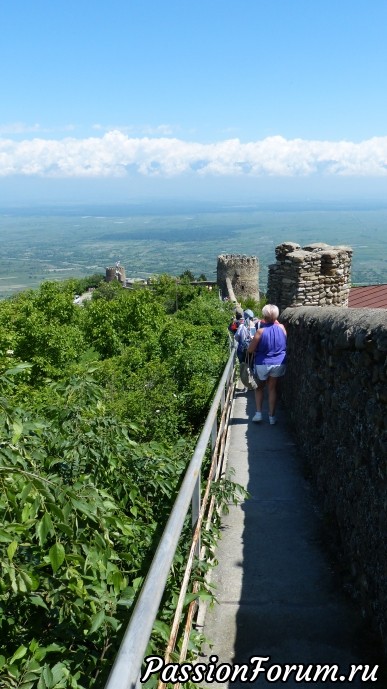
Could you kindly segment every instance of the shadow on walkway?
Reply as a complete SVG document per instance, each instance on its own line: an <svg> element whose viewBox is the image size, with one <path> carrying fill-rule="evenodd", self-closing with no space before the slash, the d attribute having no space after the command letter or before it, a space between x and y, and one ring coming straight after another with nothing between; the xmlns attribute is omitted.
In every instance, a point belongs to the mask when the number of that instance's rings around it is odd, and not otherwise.
<svg viewBox="0 0 387 689"><path fill-rule="evenodd" d="M369 666L368 677L372 672L374 665L384 665L381 651L354 605L346 596L327 555L322 534L322 523L314 503L312 490L302 474L301 464L291 437L287 430L284 412L279 409L277 425L270 427L264 405L264 421L258 425L249 421L255 411L254 393L236 393L228 452L228 465L235 470L234 480L246 487L251 497L240 506L232 508L224 521L223 534L217 553L218 564L213 577L219 604L207 612L204 632L213 644L206 655L218 655L218 663L248 663L252 656L269 657L262 665L267 669L273 665L303 665L306 672L308 665L338 665L337 680L332 682L332 675L325 681L295 681L296 668L286 682L286 687L322 686L327 687L350 685L345 679L353 665ZM360 670L350 686L384 689L387 685L382 679L382 668L373 674L379 681L363 681ZM283 683L273 670L270 681L261 673L257 681L259 687ZM243 683L237 681L231 685L237 687ZM214 682L212 686L227 686Z"/></svg>

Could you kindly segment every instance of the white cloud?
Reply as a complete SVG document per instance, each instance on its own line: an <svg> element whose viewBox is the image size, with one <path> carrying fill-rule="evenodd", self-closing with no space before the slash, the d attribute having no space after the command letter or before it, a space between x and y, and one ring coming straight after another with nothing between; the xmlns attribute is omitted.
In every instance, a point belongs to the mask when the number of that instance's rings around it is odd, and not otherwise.
<svg viewBox="0 0 387 689"><path fill-rule="evenodd" d="M297 177L318 174L326 176L387 176L387 137L372 138L359 143L294 139L288 140L280 136L272 136L259 141L242 143L237 139L230 139L211 144L202 144L164 136L154 138L150 136L138 138L130 137L122 131L113 130L99 136L82 139L68 137L60 140L36 138L20 141L9 139L0 139L0 176L21 175L48 177L103 177L126 176L128 167L142 175L171 177L187 173L195 174L201 177L208 175L223 176L270 176Z"/></svg>
<svg viewBox="0 0 387 689"><path fill-rule="evenodd" d="M144 137L153 136L157 137L164 136L172 136L174 132L172 126L168 124L161 124L156 126L148 125L104 125L100 123L96 123L91 126L94 131L109 133L108 132L114 131L125 134L132 137Z"/></svg>

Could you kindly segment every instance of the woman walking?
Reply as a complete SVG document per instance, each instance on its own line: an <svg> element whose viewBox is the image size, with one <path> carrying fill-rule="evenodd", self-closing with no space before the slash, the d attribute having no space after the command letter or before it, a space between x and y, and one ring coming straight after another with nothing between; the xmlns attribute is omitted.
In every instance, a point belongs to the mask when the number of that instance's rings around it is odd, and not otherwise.
<svg viewBox="0 0 387 689"><path fill-rule="evenodd" d="M262 421L262 406L265 386L268 385L269 423L273 426L276 422L275 414L277 398L277 386L278 378L284 375L286 367L286 331L283 325L278 322L279 309L276 305L268 304L262 308L262 315L265 322L261 324L248 348L248 353L255 352L254 361L254 374L259 384L255 391L256 407L256 412L252 419L255 423Z"/></svg>

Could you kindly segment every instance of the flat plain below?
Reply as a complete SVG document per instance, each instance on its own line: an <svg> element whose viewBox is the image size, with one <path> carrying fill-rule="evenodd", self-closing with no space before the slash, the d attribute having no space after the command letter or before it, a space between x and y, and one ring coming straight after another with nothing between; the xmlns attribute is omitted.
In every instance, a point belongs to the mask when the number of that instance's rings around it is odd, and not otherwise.
<svg viewBox="0 0 387 689"><path fill-rule="evenodd" d="M210 279L216 279L216 257L222 253L238 253L258 256L260 265L259 287L265 292L267 281L267 266L275 261L275 246L284 241L294 241L303 246L311 242L324 242L334 245L350 245L353 249L352 284L375 284L387 282L387 206L373 204L282 203L262 204L205 204L180 202L94 206L48 206L0 208L0 299L9 296L18 291L37 287L43 280L62 280L68 277L83 277L90 274L105 272L106 267L119 260L125 267L127 277L144 277L164 273L178 275L188 268L196 275L203 273Z"/></svg>

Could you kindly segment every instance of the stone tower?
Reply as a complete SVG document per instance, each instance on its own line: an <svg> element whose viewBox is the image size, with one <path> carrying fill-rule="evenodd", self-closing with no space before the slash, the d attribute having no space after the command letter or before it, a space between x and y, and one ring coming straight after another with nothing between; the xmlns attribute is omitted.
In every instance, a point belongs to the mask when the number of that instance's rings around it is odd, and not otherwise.
<svg viewBox="0 0 387 689"><path fill-rule="evenodd" d="M254 256L228 254L218 255L217 264L217 284L221 291L223 298L228 297L232 300L238 300L243 298L250 297L259 300L259 289L258 285L259 273L259 267L258 258ZM230 285L235 297L230 292Z"/></svg>
<svg viewBox="0 0 387 689"><path fill-rule="evenodd" d="M306 306L348 306L352 253L352 249L347 246L331 246L324 243L315 243L302 247L294 242L286 242L276 247L276 263L269 266L267 298L267 302L276 304L281 311L287 307Z"/></svg>
<svg viewBox="0 0 387 689"><path fill-rule="evenodd" d="M106 268L106 282L111 282L117 279L124 287L126 283L126 279L125 268L119 264L114 265L116 266Z"/></svg>

